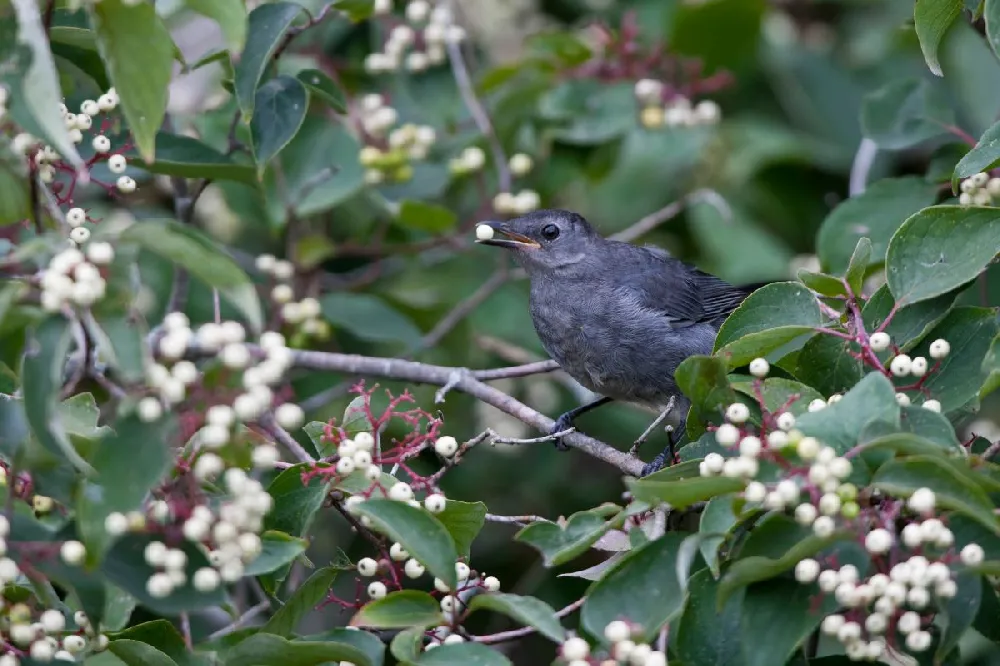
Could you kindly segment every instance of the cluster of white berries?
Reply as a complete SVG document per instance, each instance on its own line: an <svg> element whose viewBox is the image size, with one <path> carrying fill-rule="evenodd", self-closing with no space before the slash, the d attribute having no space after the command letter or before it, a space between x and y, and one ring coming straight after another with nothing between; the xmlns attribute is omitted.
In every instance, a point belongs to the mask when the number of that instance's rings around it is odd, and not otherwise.
<svg viewBox="0 0 1000 666"><path fill-rule="evenodd" d="M604 635L611 645L609 658L599 662L604 666L666 666L668 662L665 653L654 650L648 644L634 642L631 638L632 628L626 621L616 620L605 626ZM590 666L592 657L590 645L583 639L574 635L560 645L559 654L566 666Z"/></svg>
<svg viewBox="0 0 1000 666"><path fill-rule="evenodd" d="M17 603L8 607L5 620L9 622L4 631L7 650L0 657L0 666L18 666L21 662L18 654L29 657L36 662L77 662L77 656L89 649L102 650L110 643L106 635L95 634L85 613L78 611L72 616L77 629L70 629L67 625L67 620L62 611L52 608L43 610L33 622L31 609L26 603Z"/></svg>
<svg viewBox="0 0 1000 666"><path fill-rule="evenodd" d="M701 125L712 125L719 122L722 113L718 104L710 100L702 100L695 105L685 96L674 96L665 105L663 101L664 87L663 82L652 79L640 79L635 86L635 96L641 108L640 119L643 126L650 129L665 127L691 127Z"/></svg>
<svg viewBox="0 0 1000 666"><path fill-rule="evenodd" d="M372 74L397 71L402 67L412 72L422 72L432 66L442 64L447 59L446 44L458 44L466 39L466 31L455 23L450 8L445 5L434 6L427 0L410 0L405 7L406 22L397 25L392 28L381 52L369 53L364 62L365 70ZM386 15L392 11L392 0L375 0L375 15Z"/></svg>
<svg viewBox="0 0 1000 666"><path fill-rule="evenodd" d="M40 300L44 310L55 313L70 303L83 307L89 307L105 295L106 283L98 267L110 263L114 257L114 251L110 243L89 243L85 248L85 253L74 247L66 249L53 256L40 278Z"/></svg>
<svg viewBox="0 0 1000 666"><path fill-rule="evenodd" d="M486 165L486 156L484 151L478 146L468 146L456 157L449 160L449 169L452 174L458 176L470 174L480 171Z"/></svg>
<svg viewBox="0 0 1000 666"><path fill-rule="evenodd" d="M493 200L493 206L497 213L515 215L522 215L538 209L541 204L541 200L540 196L535 190L525 189L516 193L502 192L496 194Z"/></svg>
<svg viewBox="0 0 1000 666"><path fill-rule="evenodd" d="M327 323L321 318L321 306L317 299L308 296L297 302L291 282L295 272L294 265L286 260L280 260L269 254L262 254L256 258L255 265L258 270L276 280L277 284L271 289L271 298L276 304L281 306L281 317L287 323L298 327L301 332L307 335L322 336L328 329Z"/></svg>
<svg viewBox="0 0 1000 666"><path fill-rule="evenodd" d="M365 182L370 185L377 185L386 182L405 182L411 179L413 174L412 162L426 159L437 138L436 130L432 126L407 123L393 129L399 118L396 109L386 104L382 94L372 93L363 96L361 100L362 124L365 134L375 139L385 139L386 148L368 144L359 150L359 161L365 168Z"/></svg>
<svg viewBox="0 0 1000 666"><path fill-rule="evenodd" d="M464 642L466 638L453 632L447 622L453 615L461 611L462 598L464 593L476 588L490 592L498 592L501 586L498 578L475 572L464 562L458 560L455 564L455 570L457 582L456 589L452 590L442 579L435 578L433 582L435 589L444 594L439 603L447 623L434 628L431 635L435 637L425 646L424 650L429 651L441 645L450 645Z"/></svg>
<svg viewBox="0 0 1000 666"><path fill-rule="evenodd" d="M980 206L991 206L995 199L1000 199L1000 177L991 177L986 173L980 172L962 181L960 187L959 203L963 206L975 205Z"/></svg>
<svg viewBox="0 0 1000 666"><path fill-rule="evenodd" d="M889 370L893 376L900 378L910 376L919 378L925 376L931 368L926 357L921 356L911 357L906 354L897 354L889 363ZM929 346L928 353L932 360L939 361L947 357L950 352L950 345L946 339L936 339ZM887 333L880 331L870 335L869 343L873 351L880 352L888 350L891 345L891 338ZM938 400L926 399L920 404L923 408L936 412L941 412L941 405ZM912 404L909 395L899 391L896 395L897 402L904 407Z"/></svg>

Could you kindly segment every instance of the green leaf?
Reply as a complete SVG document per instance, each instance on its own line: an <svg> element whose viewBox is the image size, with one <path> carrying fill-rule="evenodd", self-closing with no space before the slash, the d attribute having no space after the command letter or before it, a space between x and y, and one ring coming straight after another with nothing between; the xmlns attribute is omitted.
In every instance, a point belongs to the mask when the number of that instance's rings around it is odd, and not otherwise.
<svg viewBox="0 0 1000 666"><path fill-rule="evenodd" d="M165 116L175 48L169 32L157 15L154 5L146 2L127 5L121 0L108 0L92 5L90 9L100 51L120 100L121 107L139 153L145 161L155 161L155 139Z"/></svg>
<svg viewBox="0 0 1000 666"><path fill-rule="evenodd" d="M649 642L664 624L682 609L684 596L678 576L676 563L680 547L686 535L669 533L630 552L599 581L591 587L581 612L581 625L594 636L602 636L604 627L613 620L626 618L635 626L632 636L635 641Z"/></svg>
<svg viewBox="0 0 1000 666"><path fill-rule="evenodd" d="M448 231L454 228L458 222L458 215L451 210L439 205L412 200L403 200L400 205L398 219L402 226L421 231L432 233L440 233Z"/></svg>
<svg viewBox="0 0 1000 666"><path fill-rule="evenodd" d="M189 657L191 656L180 633L170 621L163 619L159 619L134 625L112 637L114 640L123 639L142 642L152 646L169 657L182 666L195 666L197 662Z"/></svg>
<svg viewBox="0 0 1000 666"><path fill-rule="evenodd" d="M593 79L577 79L564 82L548 92L539 102L539 114L546 120L559 124L550 131L555 140L572 145L590 146L604 143L623 135L635 125L635 100L632 82L607 83Z"/></svg>
<svg viewBox="0 0 1000 666"><path fill-rule="evenodd" d="M1000 57L1000 4L995 0L985 0L982 15L985 21L986 33L990 46L994 53L998 57Z"/></svg>
<svg viewBox="0 0 1000 666"><path fill-rule="evenodd" d="M112 512L126 513L140 508L149 491L163 480L173 463L173 452L169 445L177 432L177 424L172 414L150 423L145 423L133 414L115 422L114 432L104 436L99 442L90 460L96 475L85 482L77 502L77 522L81 539L87 548L88 562L93 563L98 561L112 540L104 527L105 518Z"/></svg>
<svg viewBox="0 0 1000 666"><path fill-rule="evenodd" d="M499 652L485 645L477 643L464 643L455 645L443 645L421 655L415 664L422 666L512 666L512 662L505 656Z"/></svg>
<svg viewBox="0 0 1000 666"><path fill-rule="evenodd" d="M408 664L415 661L419 658L423 648L424 636L425 629L421 626L417 626L400 632L392 641L390 645L390 651L400 664Z"/></svg>
<svg viewBox="0 0 1000 666"><path fill-rule="evenodd" d="M626 479L626 484L636 500L653 504L666 501L673 509L680 510L697 503L725 494L742 490L745 484L743 480L725 477L697 477L675 481L661 482L643 479L639 480Z"/></svg>
<svg viewBox="0 0 1000 666"><path fill-rule="evenodd" d="M76 452L60 420L56 418L57 400L63 383L63 369L72 341L72 331L69 322L60 316L51 316L40 323L31 336L24 354L20 373L25 414L32 431L42 446L56 456L69 462L80 471L92 473L94 469Z"/></svg>
<svg viewBox="0 0 1000 666"><path fill-rule="evenodd" d="M175 615L187 611L199 610L223 604L226 600L225 590L221 588L208 592L200 592L193 587L191 582L196 570L210 565L201 547L185 540L179 547L188 557L186 569L187 582L173 591L168 597L160 598L151 597L145 588L148 578L157 571L145 561L144 551L149 542L160 538L151 535L125 534L110 549L101 565L101 571L107 579L132 595L144 606L162 615Z"/></svg>
<svg viewBox="0 0 1000 666"><path fill-rule="evenodd" d="M842 455L857 444L859 436L866 425L874 421L888 422L898 425L900 409L895 397L895 390L891 382L879 373L869 373L853 388L843 395L841 400L818 411L800 415L796 422L796 428L805 434L816 437Z"/></svg>
<svg viewBox="0 0 1000 666"><path fill-rule="evenodd" d="M738 367L785 346L797 338L810 334L823 322L816 298L804 285L792 282L780 282L766 285L753 293L731 314L722 326L716 339L714 353L725 358L731 367Z"/></svg>
<svg viewBox="0 0 1000 666"><path fill-rule="evenodd" d="M344 12L350 20L356 23L369 18L373 15L375 7L374 0L333 0L333 5L340 11Z"/></svg>
<svg viewBox="0 0 1000 666"><path fill-rule="evenodd" d="M561 643L566 638L566 633L552 607L546 603L534 597L499 593L476 594L469 605L470 612L482 609L491 610L504 614L524 625L534 627L542 635L557 643Z"/></svg>
<svg viewBox="0 0 1000 666"><path fill-rule="evenodd" d="M302 584L295 591L267 622L262 629L263 632L282 636L292 636L299 622L321 602L326 598L333 583L340 572L339 568L330 566L317 570Z"/></svg>
<svg viewBox="0 0 1000 666"><path fill-rule="evenodd" d="M941 42L948 29L959 15L963 5L962 0L917 0L914 9L914 22L917 35L924 58L931 72L938 76L943 76L937 53Z"/></svg>
<svg viewBox="0 0 1000 666"><path fill-rule="evenodd" d="M962 513L975 520L993 532L1000 534L1000 524L993 513L993 504L984 490L950 466L942 465L938 458L930 456L915 456L904 459L890 461L878 469L872 480L873 486L893 495L908 496L920 487L926 487L934 491L939 505Z"/></svg>
<svg viewBox="0 0 1000 666"><path fill-rule="evenodd" d="M141 382L145 377L145 370L150 361L151 354L146 341L147 328L143 323L129 316L104 315L98 314L95 318L95 338L101 355L108 359L108 363L114 370L116 377L127 383Z"/></svg>
<svg viewBox="0 0 1000 666"><path fill-rule="evenodd" d="M938 205L926 208L907 219L892 238L888 247L886 267L887 283L898 304L911 304L939 296L973 280L1000 251L1000 209Z"/></svg>
<svg viewBox="0 0 1000 666"><path fill-rule="evenodd" d="M873 264L880 265L884 262L886 250L893 235L908 217L935 202L937 185L915 176L897 178L888 178L877 181L860 194L842 202L827 216L821 227L817 241L817 250L821 263L825 270L835 273L845 272L851 264L852 254L863 237L871 240L871 259ZM867 269L867 263L861 270Z"/></svg>
<svg viewBox="0 0 1000 666"><path fill-rule="evenodd" d="M851 258L845 274L845 278L854 295L861 295L865 276L868 267L871 262L871 257L873 250L873 245L871 241L867 236L859 239Z"/></svg>
<svg viewBox="0 0 1000 666"><path fill-rule="evenodd" d="M587 550L611 527L615 521L607 521L604 516L594 511L583 511L572 514L565 525L544 521L535 522L521 529L515 536L515 540L530 545L541 553L546 567L553 567L572 560Z"/></svg>
<svg viewBox="0 0 1000 666"><path fill-rule="evenodd" d="M49 30L52 53L58 59L68 60L95 81L99 90L104 91L112 87L103 62L98 51L96 36L92 29L87 28L53 25Z"/></svg>
<svg viewBox="0 0 1000 666"><path fill-rule="evenodd" d="M816 589L790 580L771 580L748 587L743 598L741 627L744 661L747 666L769 666L786 663L791 655L819 625L825 615L836 609L836 601L829 597L824 598L823 611L817 611L815 601Z"/></svg>
<svg viewBox="0 0 1000 666"><path fill-rule="evenodd" d="M278 474L268 486L267 490L274 500L274 506L270 513L265 517L264 524L265 529L281 531L294 536L303 536L306 532L329 491L330 483L318 475L313 476L307 485L302 484L302 472L310 467L305 464L290 467Z"/></svg>
<svg viewBox="0 0 1000 666"><path fill-rule="evenodd" d="M707 568L694 573L689 582L687 599L683 613L676 627L676 632L671 644L682 662L694 666L708 665L731 666L745 666L742 647L744 639L740 634L740 624L743 589L729 598L721 612L717 607L718 583Z"/></svg>
<svg viewBox="0 0 1000 666"><path fill-rule="evenodd" d="M297 557L303 553L308 545L308 541L304 539L290 536L282 532L274 531L266 531L261 535L262 543L262 551L255 559L248 564L245 570L246 575L256 576L273 572L281 567L291 564Z"/></svg>
<svg viewBox="0 0 1000 666"><path fill-rule="evenodd" d="M235 53L242 50L246 41L248 19L245 5L242 0L185 0L186 6L193 11L215 20L219 25L229 51Z"/></svg>
<svg viewBox="0 0 1000 666"><path fill-rule="evenodd" d="M411 346L419 342L422 333L411 320L374 295L335 292L327 294L320 299L323 316L332 324L343 329L361 340L377 342L396 342Z"/></svg>
<svg viewBox="0 0 1000 666"><path fill-rule="evenodd" d="M956 647L976 618L983 598L983 591L982 578L979 574L969 571L960 571L954 578L957 585L957 593L943 604L943 616L945 620L944 630L936 651L936 661L944 664L944 657Z"/></svg>
<svg viewBox="0 0 1000 666"><path fill-rule="evenodd" d="M443 581L453 590L456 584L455 562L458 558L454 541L446 528L434 516L423 510L412 507L405 503L387 499L370 499L357 506L357 513L371 519L375 528L403 546L413 558L425 566L430 573Z"/></svg>
<svg viewBox="0 0 1000 666"><path fill-rule="evenodd" d="M83 162L70 138L59 108L62 97L60 84L40 12L40 4L33 0L12 0L18 24L17 36L19 43L24 44L31 52L30 62L19 90L12 91L11 99L12 115L30 130L47 140L60 155L64 156L74 167L83 168ZM21 108L28 123L19 118Z"/></svg>
<svg viewBox="0 0 1000 666"><path fill-rule="evenodd" d="M306 433L320 457L329 457L336 453L337 447L333 442L324 438L326 422L316 421L307 423L302 429Z"/></svg>
<svg viewBox="0 0 1000 666"><path fill-rule="evenodd" d="M101 625L104 631L109 632L120 631L128 625L137 604L136 599L122 589L107 583L105 607Z"/></svg>
<svg viewBox="0 0 1000 666"><path fill-rule="evenodd" d="M254 114L250 122L253 149L258 168L258 174L262 175L267 163L286 147L302 126L308 109L308 93L304 85L296 79L289 76L279 76L267 82L257 90L254 108Z"/></svg>
<svg viewBox="0 0 1000 666"><path fill-rule="evenodd" d="M747 379L731 380L733 388L757 401L758 395L763 398L763 405L768 412L775 413L782 411L787 411L797 416L808 411L808 404L812 401L823 397L817 390L803 383L780 377L768 377L761 383Z"/></svg>
<svg viewBox="0 0 1000 666"><path fill-rule="evenodd" d="M986 130L977 143L969 152L965 154L955 167L952 179L952 187L957 190L958 182L977 173L991 170L1000 164L1000 123L996 123ZM1000 21L1000 10L996 18Z"/></svg>
<svg viewBox="0 0 1000 666"><path fill-rule="evenodd" d="M434 515L445 527L453 538L459 557L470 557L472 543L484 525L487 508L483 502L465 502L449 499L446 503L445 510Z"/></svg>
<svg viewBox="0 0 1000 666"><path fill-rule="evenodd" d="M901 351L908 353L924 336L948 314L958 295L956 290L928 300L896 309L894 299L887 285L883 285L872 296L863 308L862 314L867 330L873 331L879 328L892 312L892 319L884 331L889 334L894 344L899 346Z"/></svg>
<svg viewBox="0 0 1000 666"><path fill-rule="evenodd" d="M799 270L797 274L798 279L809 288L814 291L823 296L832 297L840 297L848 295L843 279L823 273L819 273L803 270Z"/></svg>
<svg viewBox="0 0 1000 666"><path fill-rule="evenodd" d="M246 47L235 66L234 81L235 94L242 113L244 122L249 122L254 114L257 87L273 55L293 22L303 10L302 6L291 2L274 2L259 6L249 13L246 43Z"/></svg>
<svg viewBox="0 0 1000 666"><path fill-rule="evenodd" d="M678 386L691 402L691 413L693 417L687 419L687 433L693 440L704 431L706 423L716 422L736 397L729 383L726 361L720 358L704 356L693 356L683 361L675 372L675 380Z"/></svg>
<svg viewBox="0 0 1000 666"><path fill-rule="evenodd" d="M350 625L375 628L399 628L436 626L445 621L438 602L426 592L415 590L403 590L392 592L380 599L372 601L362 607L352 619Z"/></svg>
<svg viewBox="0 0 1000 666"><path fill-rule="evenodd" d="M385 646L376 634L341 627L318 634L312 634L301 638L301 640L314 642L329 641L352 646L362 652L369 661L362 661L357 665L366 664L373 666L383 666L385 658Z"/></svg>
<svg viewBox="0 0 1000 666"><path fill-rule="evenodd" d="M253 331L260 331L263 324L263 315L257 293L247 274L228 255L201 232L191 227L172 221L140 221L129 226L120 236L121 240L134 243L165 259L176 263L211 287L218 289L221 295L240 311Z"/></svg>
<svg viewBox="0 0 1000 666"><path fill-rule="evenodd" d="M347 103L343 92L337 84L325 73L317 69L306 69L298 72L295 77L310 90L312 95L320 98L332 109L340 113L347 113Z"/></svg>
<svg viewBox="0 0 1000 666"><path fill-rule="evenodd" d="M110 641L107 649L129 666L176 666L176 662L162 652L152 646L142 642L133 640L119 640Z"/></svg>
<svg viewBox="0 0 1000 666"><path fill-rule="evenodd" d="M942 412L946 414L958 410L971 400L978 396L979 388L988 378L988 369L983 369L983 361L989 352L992 341L999 331L995 309L968 307L958 307L951 311L925 338L915 349L913 353L929 358L929 344L940 337L949 341L951 348L949 355L939 361L940 365L926 379L922 387L934 398L940 400Z"/></svg>
<svg viewBox="0 0 1000 666"><path fill-rule="evenodd" d="M281 637L263 633L258 633L242 641L232 649L225 653L225 666L317 666L331 662L345 661L362 666L371 666L371 662L364 652L353 646L345 643L308 641L291 641Z"/></svg>
<svg viewBox="0 0 1000 666"><path fill-rule="evenodd" d="M254 182L254 170L252 165L238 163L232 158L191 137L163 132L156 134L156 149L154 161L144 161L143 167L152 173L189 178L202 178L214 180L232 180L246 182Z"/></svg>
<svg viewBox="0 0 1000 666"><path fill-rule="evenodd" d="M954 114L950 103L937 86L925 80L910 79L891 82L864 97L861 112L861 123L865 136L871 139L883 149L896 150L907 148L946 133L948 127L954 123Z"/></svg>
<svg viewBox="0 0 1000 666"><path fill-rule="evenodd" d="M28 218L31 214L29 193L30 189L29 182L25 174L20 173L9 165L0 162L0 227L18 223ZM0 149L6 148L0 145Z"/></svg>
<svg viewBox="0 0 1000 666"><path fill-rule="evenodd" d="M734 509L734 495L716 497L709 500L701 515L699 526L699 534L704 537L699 544L699 549L713 575L718 576L720 572L719 563L719 548L725 540L725 536L717 536L727 534L738 524L738 518Z"/></svg>

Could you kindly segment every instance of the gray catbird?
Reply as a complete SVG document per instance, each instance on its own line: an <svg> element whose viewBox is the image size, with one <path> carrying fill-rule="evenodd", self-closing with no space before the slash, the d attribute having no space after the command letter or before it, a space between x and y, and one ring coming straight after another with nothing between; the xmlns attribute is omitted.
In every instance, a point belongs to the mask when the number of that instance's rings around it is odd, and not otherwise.
<svg viewBox="0 0 1000 666"><path fill-rule="evenodd" d="M559 416L552 433L567 429L578 415L614 400L635 403L663 413L672 400L681 420L675 431L678 438L684 431L689 401L679 392L673 376L676 369L688 356L711 353L717 332L727 316L744 300L754 287L737 287L688 265L657 248L637 246L604 238L581 216L565 210L542 210L505 222L484 222L494 231L494 238L481 238L478 242L510 249L530 278L530 314L543 347L572 378L603 397ZM673 460L676 437L672 432L668 447L643 469L645 476Z"/></svg>

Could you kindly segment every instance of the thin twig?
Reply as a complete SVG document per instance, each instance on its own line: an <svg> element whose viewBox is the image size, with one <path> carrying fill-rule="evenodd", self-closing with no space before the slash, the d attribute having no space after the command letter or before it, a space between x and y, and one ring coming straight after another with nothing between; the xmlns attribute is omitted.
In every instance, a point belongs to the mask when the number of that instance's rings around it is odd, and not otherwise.
<svg viewBox="0 0 1000 666"><path fill-rule="evenodd" d="M475 636L471 637L471 641L487 644L491 644L505 641L529 635L537 630L533 627L524 627L519 629L482 636ZM556 612L556 616L560 618L564 617L572 613L581 607L587 599L584 597Z"/></svg>
<svg viewBox="0 0 1000 666"><path fill-rule="evenodd" d="M214 632L207 637L207 643L223 637L243 627L270 608L270 601L264 601L252 607L238 619L232 623Z"/></svg>
<svg viewBox="0 0 1000 666"><path fill-rule="evenodd" d="M446 44L453 75L464 103L479 130L485 137L491 152L497 173L499 191L504 192L510 192L512 184L511 176L506 156L487 113L476 95L459 43L449 40Z"/></svg>
<svg viewBox="0 0 1000 666"><path fill-rule="evenodd" d="M485 520L489 522L508 524L514 524L520 526L530 523L537 522L549 522L546 518L535 515L508 516L486 513Z"/></svg>
<svg viewBox="0 0 1000 666"><path fill-rule="evenodd" d="M275 421L273 415L266 413L258 419L257 424L277 441L285 447L301 462L315 462L315 459L283 428Z"/></svg>
<svg viewBox="0 0 1000 666"><path fill-rule="evenodd" d="M626 242L632 242L666 222L678 216L685 208L693 203L706 202L716 207L726 220L731 219L732 213L724 198L715 191L710 189L700 189L686 195L681 198L642 218L627 228L611 236L611 240Z"/></svg>
<svg viewBox="0 0 1000 666"><path fill-rule="evenodd" d="M434 347L447 334L508 281L508 273L504 271L499 271L494 274L467 298L462 301L444 317L416 344L414 348L406 357L411 357L421 351Z"/></svg>
<svg viewBox="0 0 1000 666"><path fill-rule="evenodd" d="M866 137L862 139L857 150L851 167L849 183L849 196L854 197L859 195L865 191L868 177L878 151L878 146L874 141Z"/></svg>
<svg viewBox="0 0 1000 666"><path fill-rule="evenodd" d="M186 647L189 650L193 649L193 643L191 629L190 618L188 612L182 612L180 615L180 621L182 633Z"/></svg>

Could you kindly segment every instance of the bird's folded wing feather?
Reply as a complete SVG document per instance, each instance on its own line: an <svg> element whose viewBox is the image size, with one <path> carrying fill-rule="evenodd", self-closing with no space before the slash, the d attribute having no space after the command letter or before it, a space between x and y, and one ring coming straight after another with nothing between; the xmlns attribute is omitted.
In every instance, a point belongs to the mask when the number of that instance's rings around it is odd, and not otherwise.
<svg viewBox="0 0 1000 666"><path fill-rule="evenodd" d="M676 326L685 326L717 320L730 314L745 299L752 289L732 285L716 277L688 265L656 248L631 246L639 252L623 251L619 259L621 274L629 277L619 286L629 297L635 299L644 308L659 312Z"/></svg>

